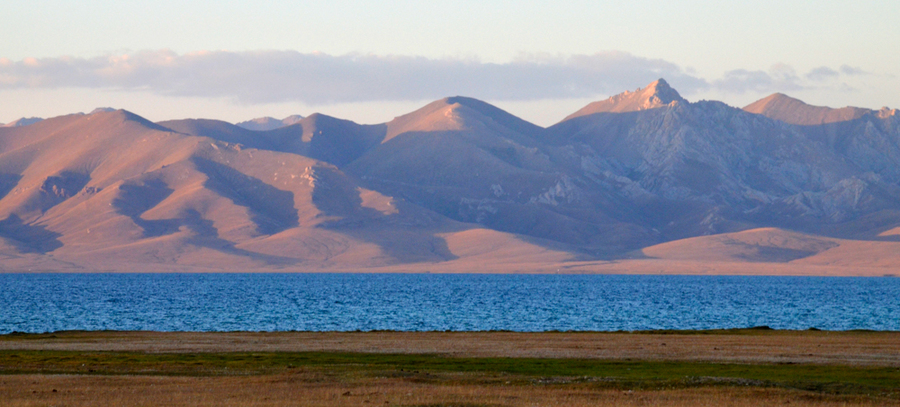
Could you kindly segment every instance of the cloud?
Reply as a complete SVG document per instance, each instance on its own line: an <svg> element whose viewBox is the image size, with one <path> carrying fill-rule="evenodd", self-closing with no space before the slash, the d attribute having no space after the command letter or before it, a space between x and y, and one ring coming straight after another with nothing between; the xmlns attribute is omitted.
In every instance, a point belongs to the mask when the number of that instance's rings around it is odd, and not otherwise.
<svg viewBox="0 0 900 407"><path fill-rule="evenodd" d="M320 53L301 53L293 51L255 51L245 52L207 51L183 54L162 50L89 58L28 58L21 61L0 60L0 88L88 88L145 91L168 96L223 97L248 104L295 101L309 104L433 99L453 95L463 95L493 100L525 100L582 98L615 93L664 78L684 93L691 94L710 87L707 82L688 73L677 65L663 60L642 58L623 52L604 52L591 55L556 56L540 55L524 55L508 63L497 64L468 59L434 59L412 56L386 56L359 54L336 56Z"/></svg>
<svg viewBox="0 0 900 407"><path fill-rule="evenodd" d="M866 75L869 73L857 67L853 67L848 65L842 65L840 68L840 72L845 75L851 76L860 75Z"/></svg>
<svg viewBox="0 0 900 407"><path fill-rule="evenodd" d="M814 68L802 76L798 75L791 66L784 64L775 64L768 71L739 69L726 72L722 78L711 82L711 88L730 93L756 93L781 92L803 90L815 88L832 88L841 89L846 88L846 84L840 81L846 76L866 75L867 73L859 68L843 65L839 68L835 69L825 66Z"/></svg>
<svg viewBox="0 0 900 407"><path fill-rule="evenodd" d="M824 66L813 69L805 75L806 78L813 81L820 82L836 78L836 77L840 76L840 72L830 68Z"/></svg>
<svg viewBox="0 0 900 407"><path fill-rule="evenodd" d="M800 83L800 79L792 68L783 64L776 64L767 71L756 70L754 71L739 69L726 72L723 77L713 82L712 86L717 89L728 92L735 93L740 93L755 92L759 93L779 91L789 91L802 89L803 87Z"/></svg>
<svg viewBox="0 0 900 407"><path fill-rule="evenodd" d="M415 101L462 95L496 101L529 101L547 99L573 99L605 96L644 85L659 78L664 78L683 94L689 95L711 90L734 94L788 92L814 88L838 88L847 77L870 74L857 67L843 65L836 68L821 66L800 75L788 64L775 64L767 70L733 69L712 82L699 77L692 71L666 60L638 57L626 52L610 51L587 55L524 54L507 63L486 63L476 59L450 58L437 59L413 56L354 54L336 56L322 53L302 53L294 51L204 51L180 54L166 49L88 58L63 57L51 58L26 58L18 62L0 57L0 89L42 89L79 88L150 92L156 95L223 98L242 104L300 102L312 105L380 101Z"/></svg>

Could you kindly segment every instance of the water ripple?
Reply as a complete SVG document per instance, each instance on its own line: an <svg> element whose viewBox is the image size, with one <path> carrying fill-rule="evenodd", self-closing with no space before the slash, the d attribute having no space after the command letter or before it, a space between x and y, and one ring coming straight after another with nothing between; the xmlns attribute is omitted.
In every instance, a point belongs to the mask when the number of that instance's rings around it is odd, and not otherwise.
<svg viewBox="0 0 900 407"><path fill-rule="evenodd" d="M0 274L0 333L75 330L232 331L353 331L357 330L444 331L508 330L513 331L600 331L666 329L708 329L768 326L778 329L873 330L900 330L900 278L834 278L794 277L561 275L249 274Z"/></svg>

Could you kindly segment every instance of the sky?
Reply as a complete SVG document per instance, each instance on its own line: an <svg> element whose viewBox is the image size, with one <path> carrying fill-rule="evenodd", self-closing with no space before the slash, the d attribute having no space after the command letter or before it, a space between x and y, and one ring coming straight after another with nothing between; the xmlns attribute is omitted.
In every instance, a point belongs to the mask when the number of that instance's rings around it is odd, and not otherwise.
<svg viewBox="0 0 900 407"><path fill-rule="evenodd" d="M816 105L900 108L900 2L895 0L665 1L420 1L200 1L138 0L122 1L0 0L0 124L24 117L50 117L102 107L124 108L154 121L201 117L235 122L263 116L307 115L318 112L363 123L383 123L442 97L460 95L482 99L536 124L548 126L592 101L637 88L663 77L688 100L719 100L738 108L778 91Z"/></svg>

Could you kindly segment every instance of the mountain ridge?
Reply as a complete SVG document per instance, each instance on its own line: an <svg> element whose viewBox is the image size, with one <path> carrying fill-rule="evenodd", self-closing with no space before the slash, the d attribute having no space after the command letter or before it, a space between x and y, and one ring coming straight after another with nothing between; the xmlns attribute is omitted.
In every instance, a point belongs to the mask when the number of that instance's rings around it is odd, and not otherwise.
<svg viewBox="0 0 900 407"><path fill-rule="evenodd" d="M33 117L27 118L23 117L14 121L13 121L1 126L0 127L18 127L25 126L39 122L43 120L43 118Z"/></svg>
<svg viewBox="0 0 900 407"><path fill-rule="evenodd" d="M303 116L295 114L279 120L269 116L256 118L249 120L235 123L236 126L244 128L248 130L257 131L266 131L273 130L294 124L302 120Z"/></svg>
<svg viewBox="0 0 900 407"><path fill-rule="evenodd" d="M776 93L744 107L743 110L753 113L760 114L770 118L791 124L804 125L815 125L848 121L857 119L867 114L875 113L874 110L855 107L833 108L822 106L814 106L781 93Z"/></svg>
<svg viewBox="0 0 900 407"><path fill-rule="evenodd" d="M673 103L685 102L678 92L672 88L664 79L659 79L642 88L640 88L632 92L628 91L613 96L605 100L593 102L563 119L563 121L569 120L574 118L599 113L620 113L654 109L672 105Z"/></svg>
<svg viewBox="0 0 900 407"><path fill-rule="evenodd" d="M683 273L713 269L804 274L882 274L900 261L890 254L900 243L892 231L900 227L900 121L894 110L835 115L782 95L756 103L757 113L716 102L688 102L662 79L642 88L590 104L550 128L539 127L482 101L459 96L440 99L383 124L364 125L316 113L272 130L250 130L227 122L202 119L173 120L155 123L123 110L61 116L25 126L0 128L0 270L77 270L370 271L631 272L660 268ZM769 118L796 115L798 109L841 120L802 125ZM866 253L868 258L854 257L853 249Z"/></svg>

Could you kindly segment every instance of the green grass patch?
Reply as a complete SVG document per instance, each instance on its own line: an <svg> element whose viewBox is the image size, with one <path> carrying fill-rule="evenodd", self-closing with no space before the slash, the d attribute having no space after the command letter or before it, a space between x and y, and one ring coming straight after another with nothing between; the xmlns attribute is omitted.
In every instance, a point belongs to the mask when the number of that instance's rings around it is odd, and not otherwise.
<svg viewBox="0 0 900 407"><path fill-rule="evenodd" d="M68 351L0 351L0 374L103 374L212 376L273 374L286 373L299 369L343 375L385 376L438 383L451 382L481 382L486 383L509 382L513 384L599 386L626 389L643 389L708 386L712 385L776 387L799 389L828 394L861 394L900 399L900 367L865 367L801 364L741 364L664 361L612 361L585 359L495 358L462 358L431 355L373 354L326 352L192 353L90 352Z"/></svg>

